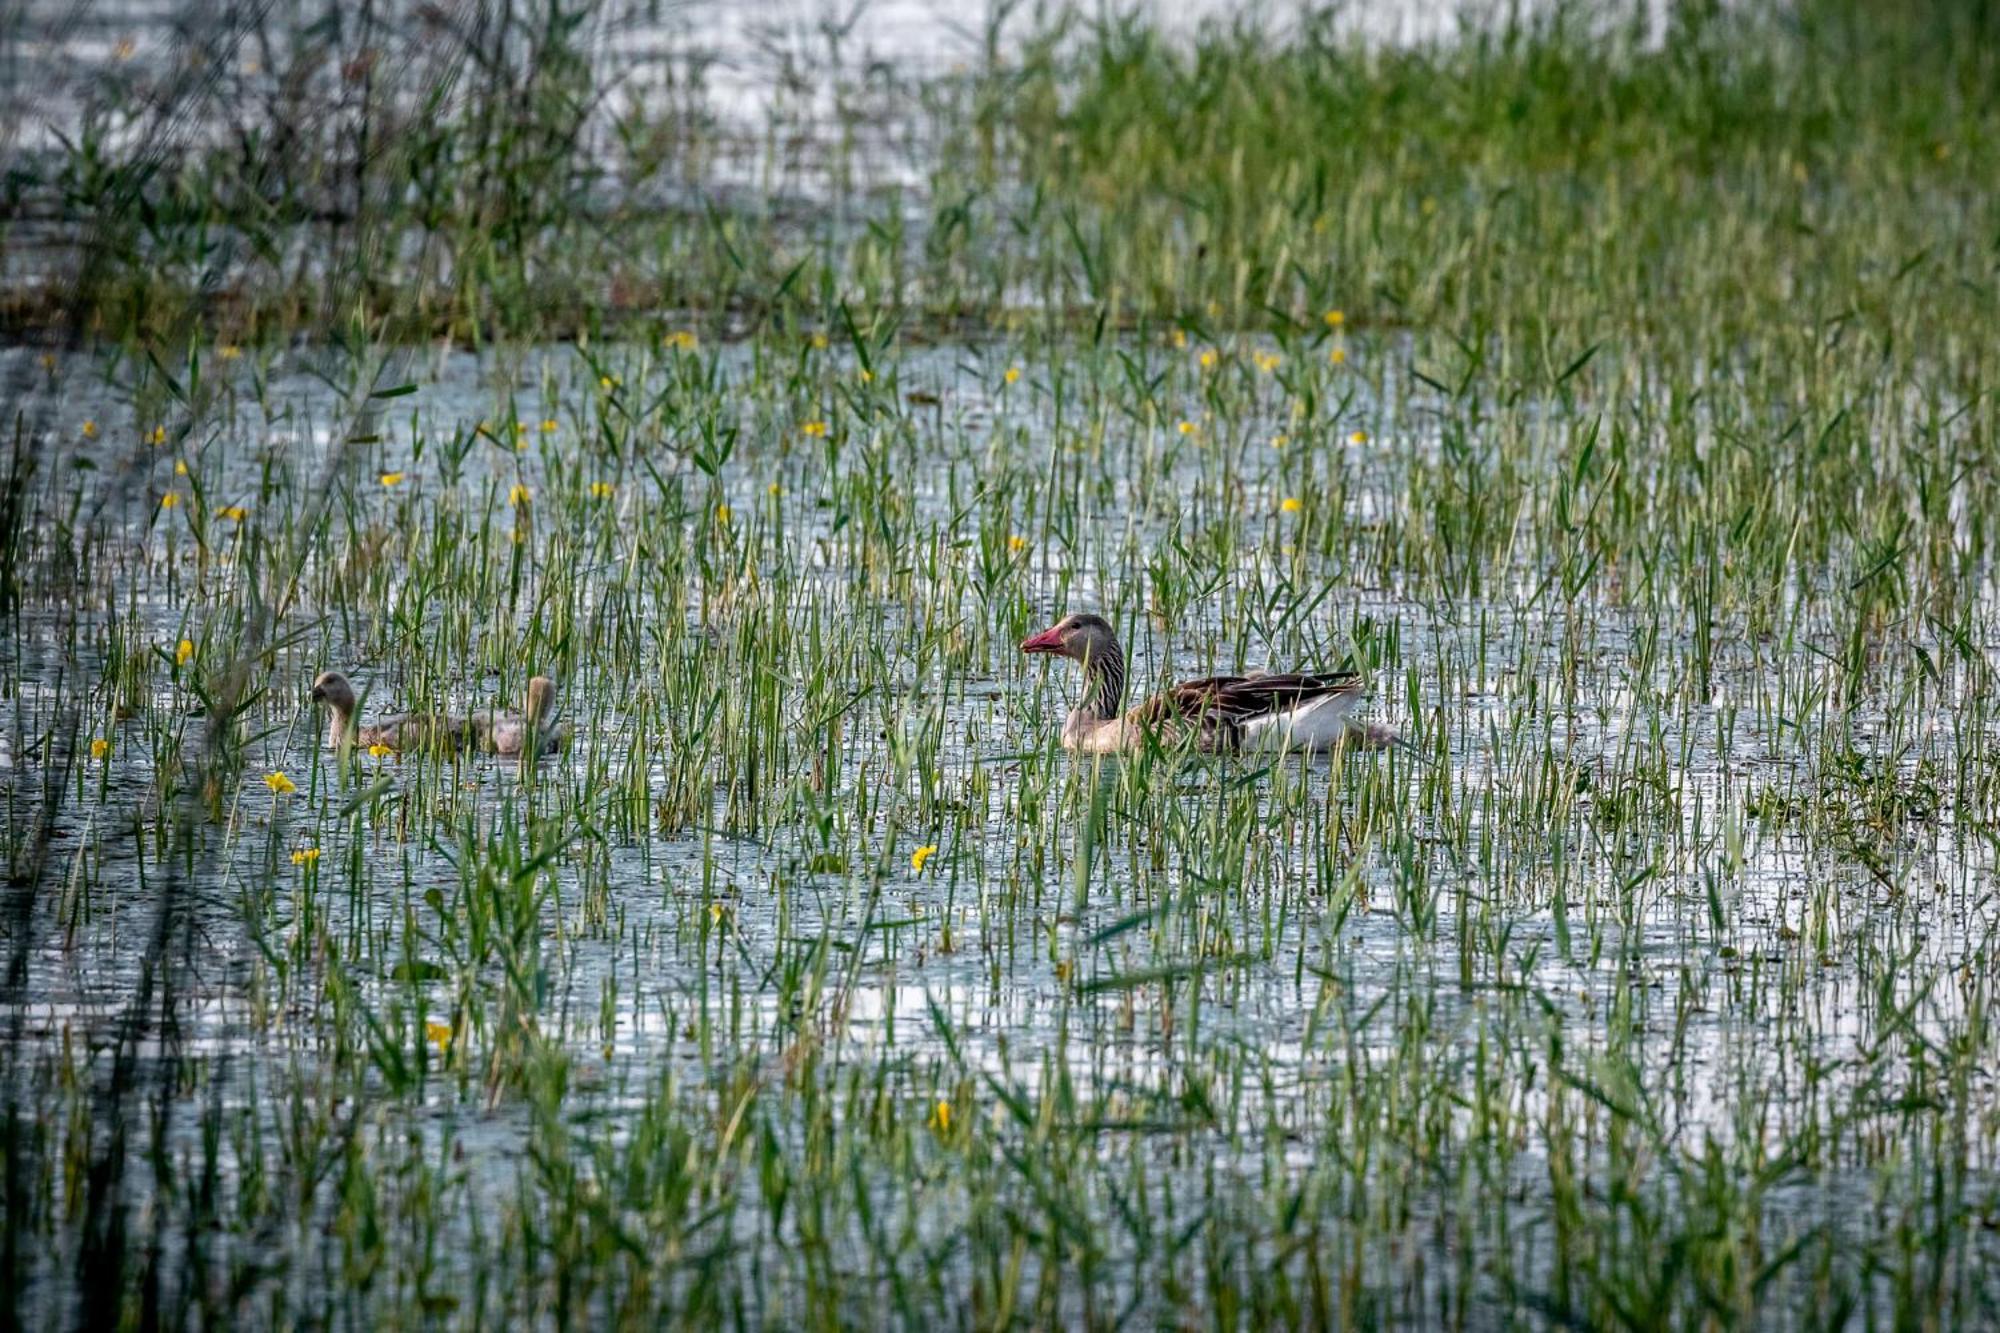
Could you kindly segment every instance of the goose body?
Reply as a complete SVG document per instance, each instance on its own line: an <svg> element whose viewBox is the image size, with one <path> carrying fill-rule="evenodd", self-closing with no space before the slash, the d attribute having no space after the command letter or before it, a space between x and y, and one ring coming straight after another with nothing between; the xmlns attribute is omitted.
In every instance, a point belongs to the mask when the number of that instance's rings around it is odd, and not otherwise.
<svg viewBox="0 0 2000 1333"><path fill-rule="evenodd" d="M365 748L381 745L402 753L436 748L450 754L468 744L472 738L468 720L447 714L400 714L384 718L369 726L356 723L357 698L349 680L337 670L320 673L310 689L310 699L329 708L328 748L339 750L344 744Z"/></svg>
<svg viewBox="0 0 2000 1333"><path fill-rule="evenodd" d="M518 713L508 710L482 710L473 714L470 724L475 743L480 749L500 755L549 754L566 745L569 735L567 723L559 719L560 705L554 681L547 676L536 676L529 681L522 711Z"/></svg>
<svg viewBox="0 0 2000 1333"><path fill-rule="evenodd" d="M1373 748L1396 743L1398 738L1389 729L1356 721L1350 715L1366 694L1359 675L1351 672L1218 675L1177 684L1122 712L1126 672L1123 652L1108 621L1093 614L1076 614L1021 643L1022 652L1066 656L1080 663L1086 680L1083 698L1065 720L1061 744L1073 752L1102 755L1129 753L1143 748L1149 738L1162 745L1187 744L1204 753L1275 751L1322 753L1346 746Z"/></svg>

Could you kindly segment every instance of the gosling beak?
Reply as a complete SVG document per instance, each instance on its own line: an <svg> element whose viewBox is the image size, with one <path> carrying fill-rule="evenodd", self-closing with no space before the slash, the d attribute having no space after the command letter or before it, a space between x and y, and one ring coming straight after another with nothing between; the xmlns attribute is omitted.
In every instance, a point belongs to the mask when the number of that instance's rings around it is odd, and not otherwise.
<svg viewBox="0 0 2000 1333"><path fill-rule="evenodd" d="M1059 654L1063 652L1063 640L1058 628L1052 627L1023 641L1020 645L1020 650L1027 654L1044 653Z"/></svg>

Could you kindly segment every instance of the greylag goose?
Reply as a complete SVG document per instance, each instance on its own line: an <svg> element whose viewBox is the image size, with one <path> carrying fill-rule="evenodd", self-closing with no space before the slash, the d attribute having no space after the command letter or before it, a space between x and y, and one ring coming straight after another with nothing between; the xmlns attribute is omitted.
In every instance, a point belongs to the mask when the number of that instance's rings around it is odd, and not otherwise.
<svg viewBox="0 0 2000 1333"><path fill-rule="evenodd" d="M568 741L568 723L558 720L559 702L555 682L547 676L535 676L528 681L523 712L483 710L472 715L472 728L480 749L502 755L520 755L532 748L535 755L553 753Z"/></svg>
<svg viewBox="0 0 2000 1333"><path fill-rule="evenodd" d="M331 714L328 737L328 748L338 749L345 743L367 748L380 745L403 753L435 747L454 752L471 738L465 719L442 714L406 714L389 717L366 727L356 723L357 698L350 682L341 672L327 670L314 679L310 692L311 700L327 705Z"/></svg>
<svg viewBox="0 0 2000 1333"><path fill-rule="evenodd" d="M1065 656L1081 664L1086 684L1079 705L1068 714L1060 739L1065 749L1088 754L1122 754L1142 749L1148 737L1167 746L1189 743L1198 751L1213 753L1279 749L1318 754L1344 745L1373 748L1399 743L1394 731L1352 720L1349 715L1366 695L1359 676L1351 672L1218 675L1173 685L1128 711L1121 711L1126 681L1126 661L1111 625L1097 614L1072 614L1019 645L1024 653Z"/></svg>

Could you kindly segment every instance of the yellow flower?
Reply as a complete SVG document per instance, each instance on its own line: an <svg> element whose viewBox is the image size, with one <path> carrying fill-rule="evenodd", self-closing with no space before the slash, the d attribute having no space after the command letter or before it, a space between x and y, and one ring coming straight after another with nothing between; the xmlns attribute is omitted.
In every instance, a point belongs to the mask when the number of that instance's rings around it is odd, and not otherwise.
<svg viewBox="0 0 2000 1333"><path fill-rule="evenodd" d="M696 334L688 330L676 331L668 340L669 345L681 350L688 351L695 350L698 346L698 339Z"/></svg>
<svg viewBox="0 0 2000 1333"><path fill-rule="evenodd" d="M1214 368L1219 363L1219 354L1214 348L1203 350L1198 358L1200 367L1205 370Z"/></svg>
<svg viewBox="0 0 2000 1333"><path fill-rule="evenodd" d="M710 915L712 924L721 925L727 917L727 910L721 902L711 902L710 907Z"/></svg>
<svg viewBox="0 0 2000 1333"><path fill-rule="evenodd" d="M426 1021L425 1026L425 1038L437 1046L441 1054L447 1053L452 1037L452 1030L450 1026L434 1021Z"/></svg>
<svg viewBox="0 0 2000 1333"><path fill-rule="evenodd" d="M405 474L401 472L385 472L380 475L380 484L385 488L397 486L405 480Z"/></svg>
<svg viewBox="0 0 2000 1333"><path fill-rule="evenodd" d="M1281 504L1281 511L1285 513L1296 513L1302 510L1302 502L1296 497L1286 497Z"/></svg>
<svg viewBox="0 0 2000 1333"><path fill-rule="evenodd" d="M1271 442L1273 448L1281 450L1289 444L1289 436L1285 434L1281 433L1272 437Z"/></svg>
<svg viewBox="0 0 2000 1333"><path fill-rule="evenodd" d="M1253 360L1259 370L1267 374L1273 372L1282 361L1282 356L1274 352L1258 352L1253 355Z"/></svg>
<svg viewBox="0 0 2000 1333"><path fill-rule="evenodd" d="M221 360L232 361L240 358L242 354L241 347L233 344L223 344L218 346L217 353Z"/></svg>
<svg viewBox="0 0 2000 1333"><path fill-rule="evenodd" d="M302 866L311 866L319 860L322 852L317 846L293 851L290 857L292 864Z"/></svg>
<svg viewBox="0 0 2000 1333"><path fill-rule="evenodd" d="M1177 429L1181 435L1188 436L1194 435L1199 429L1194 422L1183 420L1178 423Z"/></svg>
<svg viewBox="0 0 2000 1333"><path fill-rule="evenodd" d="M1344 363L1346 359L1346 350L1342 347L1336 346L1330 349L1328 356L1329 362L1334 365L1339 365Z"/></svg>
<svg viewBox="0 0 2000 1333"><path fill-rule="evenodd" d="M179 502L179 498L177 494L173 492L169 492L162 496L161 503L161 509L173 509Z"/></svg>
<svg viewBox="0 0 2000 1333"><path fill-rule="evenodd" d="M545 418L541 423L540 429L542 433L547 434L556 432L558 428L558 422L553 418Z"/></svg>
<svg viewBox="0 0 2000 1333"><path fill-rule="evenodd" d="M390 746L379 741L370 745L366 752L370 757L378 760L392 756L396 751Z"/></svg>
<svg viewBox="0 0 2000 1333"><path fill-rule="evenodd" d="M822 333L814 333L810 339L810 346L816 350L826 350L830 344L826 335Z"/></svg>
<svg viewBox="0 0 2000 1333"><path fill-rule="evenodd" d="M732 520L732 511L728 503L721 503L716 506L715 517L718 522L727 526Z"/></svg>
<svg viewBox="0 0 2000 1333"><path fill-rule="evenodd" d="M1177 349L1184 349L1187 345L1187 336L1184 330L1176 328L1170 333L1170 344Z"/></svg>
<svg viewBox="0 0 2000 1333"><path fill-rule="evenodd" d="M109 740L101 737L93 739L90 745L90 757L94 760L103 760L108 754L111 748Z"/></svg>
<svg viewBox="0 0 2000 1333"><path fill-rule="evenodd" d="M1344 312L1339 309L1330 309L1325 312L1324 321L1330 327L1338 328L1344 324L1345 320Z"/></svg>
<svg viewBox="0 0 2000 1333"><path fill-rule="evenodd" d="M218 506L215 511L216 516L240 523L247 518L247 508L239 505L232 506Z"/></svg>
<svg viewBox="0 0 2000 1333"><path fill-rule="evenodd" d="M1008 538L1008 544L1010 552L1018 553L1026 549L1029 544L1026 538L1015 533Z"/></svg>
<svg viewBox="0 0 2000 1333"><path fill-rule="evenodd" d="M778 482L774 481L769 484L767 490L768 494L773 497L781 496L783 492L782 485Z"/></svg>
<svg viewBox="0 0 2000 1333"><path fill-rule="evenodd" d="M926 864L939 850L937 844L926 844L915 849L911 855L910 862L913 872L921 873L924 869Z"/></svg>
<svg viewBox="0 0 2000 1333"><path fill-rule="evenodd" d="M803 434L812 438L822 438L828 433L827 423L823 420L812 420L804 423L800 429Z"/></svg>
<svg viewBox="0 0 2000 1333"><path fill-rule="evenodd" d="M861 383L872 383L875 377L874 373L871 369L865 368L861 368L858 373Z"/></svg>
<svg viewBox="0 0 2000 1333"><path fill-rule="evenodd" d="M151 443L155 445L165 445L167 437L164 425L156 425L149 438Z"/></svg>
<svg viewBox="0 0 2000 1333"><path fill-rule="evenodd" d="M176 666L184 666L195 656L195 646L189 638L181 638L177 645L175 655Z"/></svg>
<svg viewBox="0 0 2000 1333"><path fill-rule="evenodd" d="M176 460L174 471L176 476L184 476L188 475L188 468L185 460Z"/></svg>
<svg viewBox="0 0 2000 1333"><path fill-rule="evenodd" d="M280 795L296 792L296 785L283 771L273 771L265 775L264 782L273 794Z"/></svg>
<svg viewBox="0 0 2000 1333"><path fill-rule="evenodd" d="M951 1102L944 1099L938 1099L934 1105L929 1122L931 1128L940 1135L949 1134L952 1116Z"/></svg>
<svg viewBox="0 0 2000 1333"><path fill-rule="evenodd" d="M1019 367L1015 366L1010 366L1005 372L1004 377L1005 383L1009 385L1017 383L1020 378L1021 374Z"/></svg>
<svg viewBox="0 0 2000 1333"><path fill-rule="evenodd" d="M589 493L593 498L602 499L610 499L615 493L615 485L607 481L597 481L590 484Z"/></svg>
<svg viewBox="0 0 2000 1333"><path fill-rule="evenodd" d="M601 375L599 379L599 386L602 391L609 392L618 386L618 380L609 375Z"/></svg>
<svg viewBox="0 0 2000 1333"><path fill-rule="evenodd" d="M95 438L98 432L98 427L96 422L92 419L88 419L83 422L81 430L84 437L87 439Z"/></svg>
<svg viewBox="0 0 2000 1333"><path fill-rule="evenodd" d="M1369 437L1365 431L1361 430L1354 430L1349 437L1349 443L1356 445L1361 445L1368 442Z"/></svg>
<svg viewBox="0 0 2000 1333"><path fill-rule="evenodd" d="M518 507L528 505L531 500L531 494L528 487L520 483L515 483L510 488L508 495L508 503L512 506Z"/></svg>

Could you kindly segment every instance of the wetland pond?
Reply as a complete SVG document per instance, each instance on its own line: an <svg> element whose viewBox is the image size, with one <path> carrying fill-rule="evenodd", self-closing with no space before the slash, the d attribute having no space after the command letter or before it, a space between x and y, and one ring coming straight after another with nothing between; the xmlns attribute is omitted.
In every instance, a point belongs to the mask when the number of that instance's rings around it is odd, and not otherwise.
<svg viewBox="0 0 2000 1333"><path fill-rule="evenodd" d="M1972 1324L1997 1317L2000 1210L1992 989L2000 594L1984 544L1995 405L1977 373L1992 323L1925 343L1938 314L1970 322L1946 257L1877 293L1881 331L1797 340L1788 321L1753 313L1682 354L1564 287L1567 259L1548 258L1549 323L1436 334L1414 307L1463 310L1355 239L1339 281L1225 278L1164 317L1137 296L1180 254L1136 204L1126 242L1074 207L979 276L926 203L907 251L1009 300L892 315L877 283L882 212L816 239L826 285L795 311L790 277L770 301L492 341L201 331L0 348L15 399L0 756L6 834L7 1301L22 1324L946 1326ZM1356 668L1407 747L1321 756L1073 758L1056 741L1079 679L1016 645L1069 610L1106 615L1129 646L1134 699L1171 680L1253 668ZM331 748L308 684L327 668L353 676L365 715L515 706L531 674L559 680L569 745L543 761ZM1742 218L1655 240L1683 278L1765 235ZM1455 204L1363 177L1422 236ZM1366 229L1333 202L1270 226L1295 239ZM1538 207L1479 194L1522 238L1562 231ZM1882 280L1829 223L1818 269ZM1956 230L1940 209L1866 224ZM1062 109L1077 152L1090 95Z"/></svg>

